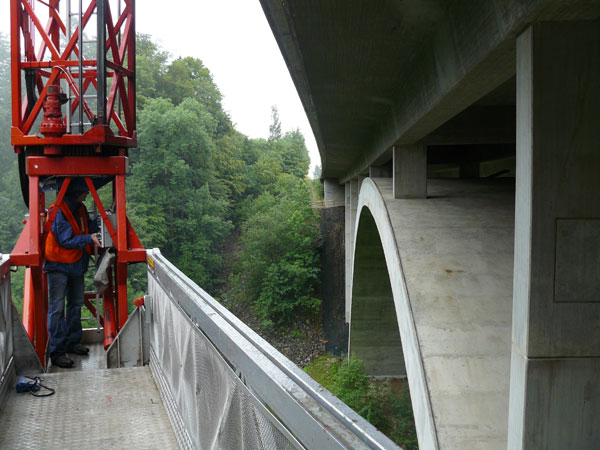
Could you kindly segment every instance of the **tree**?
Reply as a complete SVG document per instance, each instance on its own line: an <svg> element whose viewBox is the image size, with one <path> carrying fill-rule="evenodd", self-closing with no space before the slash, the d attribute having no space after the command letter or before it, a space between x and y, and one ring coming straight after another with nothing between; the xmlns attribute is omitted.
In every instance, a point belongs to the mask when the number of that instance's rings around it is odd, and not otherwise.
<svg viewBox="0 0 600 450"><path fill-rule="evenodd" d="M282 139L279 141L278 152L281 159L282 167L283 171L301 178L307 176L310 163L310 160L303 135L298 129L290 132L286 132Z"/></svg>
<svg viewBox="0 0 600 450"><path fill-rule="evenodd" d="M322 173L322 169L320 165L316 165L313 171L313 179L317 180L320 179Z"/></svg>
<svg viewBox="0 0 600 450"><path fill-rule="evenodd" d="M249 193L256 196L260 195L261 192L270 192L275 185L281 174L283 173L279 159L273 155L268 153L262 153L257 162L248 168L248 181Z"/></svg>
<svg viewBox="0 0 600 450"><path fill-rule="evenodd" d="M266 325L290 322L296 314L307 314L318 309L320 302L316 296L319 279L319 234L318 217L310 205L310 192L305 178L308 168L308 156L302 135L298 130L282 134L277 108L273 106L270 139L249 139L236 131L222 108L221 95L208 70L198 58L180 58L169 63L169 56L146 35L137 35L138 148L129 152L132 175L128 179L128 216L146 248L157 247L178 267L203 288L210 290L218 286L222 267L222 247L230 236L235 222L241 232L242 249L236 274L242 288L247 284L249 298ZM0 34L0 164L3 169L0 173L0 251L10 252L22 228L22 220L25 209L20 195L16 159L10 143L10 48L6 37ZM145 289L145 275L143 265L131 267L130 287L137 292Z"/></svg>
<svg viewBox="0 0 600 450"><path fill-rule="evenodd" d="M11 107L10 72L10 48L8 39L4 34L0 33L0 163L1 167L7 167L14 159L14 155L10 143ZM4 171L0 176L1 178L4 174Z"/></svg>
<svg viewBox="0 0 600 450"><path fill-rule="evenodd" d="M168 53L162 50L152 41L150 36L145 34L137 34L136 39L136 93L138 109L142 110L148 99L156 98L160 97L160 83L166 69L166 63L169 57Z"/></svg>
<svg viewBox="0 0 600 450"><path fill-rule="evenodd" d="M248 219L242 228L241 241L243 245L238 273L244 276L249 297L254 300L254 308L263 320L263 326L281 325L291 322L297 314L303 315L313 313L319 309L320 301L316 296L320 278L319 252L320 238L318 213L310 206L310 191L306 180L287 174L282 174L272 189L273 193L267 192L259 196L252 205Z"/></svg>
<svg viewBox="0 0 600 450"><path fill-rule="evenodd" d="M169 100L157 99L148 102L140 117L139 151L132 168L133 175L130 182L131 219L146 247L158 246L175 264L199 284L207 288L211 288L213 279L220 269L221 257L215 251L231 230L231 223L226 219L227 203L212 196L210 186L217 181L214 167L215 153L215 144L212 137L216 125L213 117L204 106L192 99L186 99L176 107Z"/></svg>
<svg viewBox="0 0 600 450"><path fill-rule="evenodd" d="M188 98L194 99L204 106L216 121L215 137L219 138L234 130L229 117L223 110L221 102L222 96L211 75L200 59L191 57L179 58L168 64L170 55L154 43L149 35L137 34L136 58L137 96L138 108L143 109L149 99L163 98L168 99L176 106Z"/></svg>
<svg viewBox="0 0 600 450"><path fill-rule="evenodd" d="M160 93L162 97L171 99L175 105L180 104L184 99L189 98L194 99L204 106L209 113L217 120L217 127L215 137L221 137L225 134L233 129L229 118L222 108L222 95L213 80L209 70L205 67L200 59L189 57L175 59L168 67L160 84Z"/></svg>
<svg viewBox="0 0 600 450"><path fill-rule="evenodd" d="M8 39L4 34L0 33L0 165L1 169L0 175L0 252L7 253L11 251L23 227L22 221L26 212L21 195L17 167L17 157L10 143L11 116L10 65L10 45Z"/></svg>
<svg viewBox="0 0 600 450"><path fill-rule="evenodd" d="M246 165L243 156L243 152L245 141L244 136L238 133L231 133L222 137L215 143L217 150L215 153L215 165L218 169L216 176L215 188L213 190L214 195L232 202L237 203L242 199L242 195L247 191L248 186L248 182L246 174Z"/></svg>
<svg viewBox="0 0 600 450"><path fill-rule="evenodd" d="M281 139L282 135L281 125L277 108L274 104L271 108L271 118L272 122L269 128L269 140L277 140Z"/></svg>

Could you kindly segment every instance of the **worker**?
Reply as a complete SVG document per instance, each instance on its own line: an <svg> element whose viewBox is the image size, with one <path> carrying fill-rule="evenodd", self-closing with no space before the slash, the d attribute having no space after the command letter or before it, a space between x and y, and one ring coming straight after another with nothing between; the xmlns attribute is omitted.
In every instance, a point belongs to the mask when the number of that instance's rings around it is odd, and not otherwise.
<svg viewBox="0 0 600 450"><path fill-rule="evenodd" d="M44 271L47 275L49 302L47 322L49 337L49 348L52 365L64 368L74 367L74 361L67 354L87 355L90 350L80 343L82 335L81 310L84 303L84 275L88 268L89 258L94 246L100 246L97 233L99 228L96 220L91 220L83 203L89 191L83 179L72 178L62 203L57 213L45 243L45 254ZM53 204L49 209L48 214L57 206ZM65 297L66 299L66 316L65 313Z"/></svg>

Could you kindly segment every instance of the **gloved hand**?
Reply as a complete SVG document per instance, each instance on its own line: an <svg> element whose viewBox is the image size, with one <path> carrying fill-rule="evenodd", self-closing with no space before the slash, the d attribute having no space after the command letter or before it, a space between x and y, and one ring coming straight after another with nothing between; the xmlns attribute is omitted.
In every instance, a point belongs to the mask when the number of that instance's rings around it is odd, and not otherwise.
<svg viewBox="0 0 600 450"><path fill-rule="evenodd" d="M99 237L100 235L96 233L92 233L94 234L91 234L92 243L97 247L101 247L101 242L99 241Z"/></svg>

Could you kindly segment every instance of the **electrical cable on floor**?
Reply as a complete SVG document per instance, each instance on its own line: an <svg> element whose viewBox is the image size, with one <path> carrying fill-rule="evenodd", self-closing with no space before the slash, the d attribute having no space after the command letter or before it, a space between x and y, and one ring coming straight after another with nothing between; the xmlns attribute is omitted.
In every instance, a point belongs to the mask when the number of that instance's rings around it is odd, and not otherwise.
<svg viewBox="0 0 600 450"><path fill-rule="evenodd" d="M19 393L29 392L32 395L36 397L47 397L53 395L55 392L55 390L46 386L41 383L44 380L39 377L20 376L18 380L16 386L16 391ZM47 390L45 393L40 393L41 389Z"/></svg>

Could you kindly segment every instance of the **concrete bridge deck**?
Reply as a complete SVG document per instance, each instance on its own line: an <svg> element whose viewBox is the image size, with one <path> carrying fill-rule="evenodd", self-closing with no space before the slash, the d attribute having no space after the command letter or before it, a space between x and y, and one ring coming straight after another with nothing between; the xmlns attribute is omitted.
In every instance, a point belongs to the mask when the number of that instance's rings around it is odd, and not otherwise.
<svg viewBox="0 0 600 450"><path fill-rule="evenodd" d="M358 199L350 339L350 347L372 373L380 369L382 375L397 375L404 355L421 445L425 448L464 449L506 449L507 435L511 334L514 215L514 179L428 180L428 199L393 199L391 178L367 178L362 183ZM399 329L401 340L393 341L394 328ZM389 285L389 291L380 287Z"/></svg>

